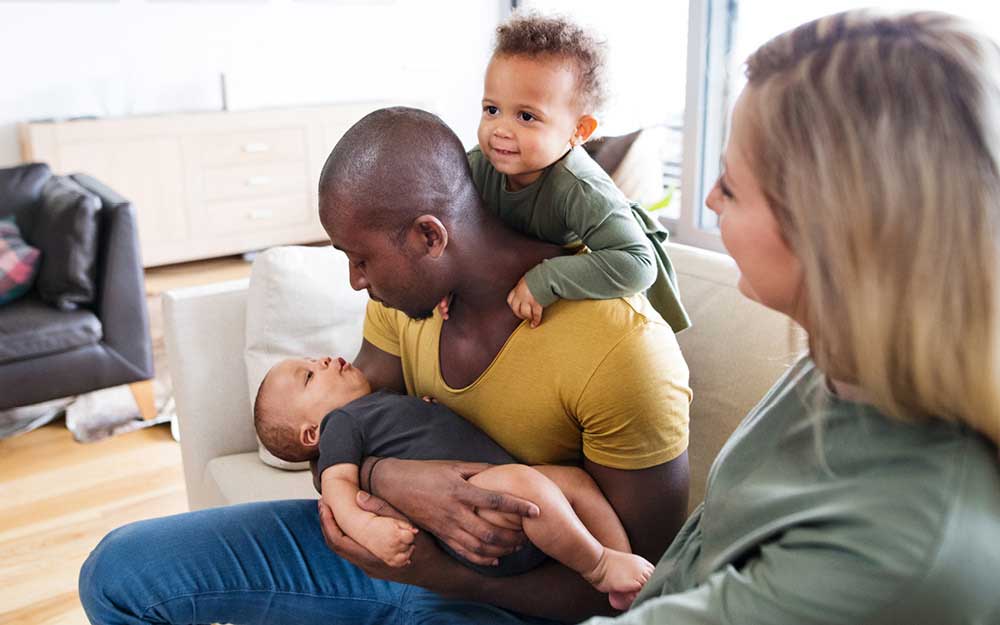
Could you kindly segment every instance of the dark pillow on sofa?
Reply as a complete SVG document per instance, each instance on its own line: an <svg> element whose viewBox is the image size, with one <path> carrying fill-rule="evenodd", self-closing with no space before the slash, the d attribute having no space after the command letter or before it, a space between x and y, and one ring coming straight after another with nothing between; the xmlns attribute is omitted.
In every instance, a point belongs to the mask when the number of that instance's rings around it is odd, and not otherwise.
<svg viewBox="0 0 1000 625"><path fill-rule="evenodd" d="M53 176L43 185L41 202L34 212L30 242L42 252L42 260L37 279L37 290L43 300L63 310L71 310L93 301L95 296L95 276L97 260L98 228L97 214L101 207L100 199L67 176Z"/></svg>
<svg viewBox="0 0 1000 625"><path fill-rule="evenodd" d="M40 253L37 249L28 245L22 238L13 216L5 218L0 218L0 305L8 303L25 294L30 288L34 280L39 263Z"/></svg>
<svg viewBox="0 0 1000 625"><path fill-rule="evenodd" d="M45 182L52 175L48 165L41 163L32 163L9 168L0 168L0 218L15 216L23 238L30 239L31 235L30 221L35 208L39 201L41 190Z"/></svg>

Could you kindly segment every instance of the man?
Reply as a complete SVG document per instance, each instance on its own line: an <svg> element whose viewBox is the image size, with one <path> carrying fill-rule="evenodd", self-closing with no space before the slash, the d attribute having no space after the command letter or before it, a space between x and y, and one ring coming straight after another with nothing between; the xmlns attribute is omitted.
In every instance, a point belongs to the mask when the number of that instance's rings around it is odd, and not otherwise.
<svg viewBox="0 0 1000 625"><path fill-rule="evenodd" d="M362 349L355 361L375 387L432 395L478 425L514 455L529 463L580 463L597 482L627 529L634 551L655 562L684 520L687 498L687 371L672 332L641 297L599 301L561 301L551 307L539 328L522 327L505 302L511 286L528 268L564 251L510 231L480 204L460 141L436 116L410 109L384 109L367 116L348 131L331 154L320 181L320 216L333 244L350 258L352 286L371 294ZM547 563L518 577L488 578L460 565L421 533L410 566L392 570L340 532L323 506L317 524L315 501L291 501L248 504L137 523L109 534L81 570L81 600L94 623L198 622L326 623L331 618L377 623L405 617L414 622L525 622L521 614L571 621L608 611L607 600L576 574L556 563ZM513 551L524 537L485 522L474 508L489 508L526 515L538 513L532 504L472 487L465 479L483 468L477 464L386 459L369 459L362 468L362 484L379 495L358 503L378 514L404 514L471 561L486 564ZM449 321L431 313L445 296L451 296Z"/></svg>

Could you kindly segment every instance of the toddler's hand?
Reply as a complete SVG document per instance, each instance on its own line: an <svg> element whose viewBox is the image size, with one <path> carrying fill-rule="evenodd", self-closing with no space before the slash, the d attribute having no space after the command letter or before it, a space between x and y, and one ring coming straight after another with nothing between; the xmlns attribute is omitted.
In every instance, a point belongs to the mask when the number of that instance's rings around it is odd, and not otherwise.
<svg viewBox="0 0 1000 625"><path fill-rule="evenodd" d="M449 318L449 314L448 314L451 296L450 295L443 298L439 303L437 307L443 320L447 320Z"/></svg>
<svg viewBox="0 0 1000 625"><path fill-rule="evenodd" d="M530 320L530 326L534 328L541 324L543 308L532 295L523 276L518 282L514 289L510 292L507 298L507 302L514 314L519 318L523 320Z"/></svg>
<svg viewBox="0 0 1000 625"><path fill-rule="evenodd" d="M429 395L423 395L421 399L425 402L429 403L434 404L438 403L436 399L433 397Z"/></svg>
<svg viewBox="0 0 1000 625"><path fill-rule="evenodd" d="M396 568L408 565L414 550L414 543L415 537L419 530L406 521L390 517L377 516L369 521L365 530L367 548L388 565Z"/></svg>

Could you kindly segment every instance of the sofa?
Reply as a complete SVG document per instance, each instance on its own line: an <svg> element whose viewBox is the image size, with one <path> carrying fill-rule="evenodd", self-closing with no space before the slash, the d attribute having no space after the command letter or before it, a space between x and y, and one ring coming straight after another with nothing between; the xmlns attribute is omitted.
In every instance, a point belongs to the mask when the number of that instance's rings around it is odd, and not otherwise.
<svg viewBox="0 0 1000 625"><path fill-rule="evenodd" d="M13 217L28 244L49 248L42 254L38 280L27 294L0 307L0 411L120 385L130 384L144 416L152 416L153 357L135 212L132 203L89 175L54 176L46 164L36 163L0 170L0 217ZM43 284L41 274L65 271L66 266L81 274L83 265L91 276L85 293L74 293L75 301L65 301L57 287L61 284L73 285L73 276L47 275ZM66 202L67 190L78 198L70 201L89 203L87 210L67 205L53 218L52 202ZM75 232L55 232L67 225L67 216L74 222Z"/></svg>
<svg viewBox="0 0 1000 625"><path fill-rule="evenodd" d="M309 472L279 470L260 461L253 425L245 357L249 279L168 291L163 298L168 365L173 379L188 502L192 510L261 500L316 497ZM703 499L705 481L712 461L733 429L802 350L801 336L792 327L787 318L743 297L736 288L738 270L727 255L670 243L668 249L678 273L683 300L695 325L677 336L690 368L694 396L690 422L691 509ZM346 279L313 276L298 287L333 291L329 295L355 301ZM270 305L301 307L302 301L288 300Z"/></svg>

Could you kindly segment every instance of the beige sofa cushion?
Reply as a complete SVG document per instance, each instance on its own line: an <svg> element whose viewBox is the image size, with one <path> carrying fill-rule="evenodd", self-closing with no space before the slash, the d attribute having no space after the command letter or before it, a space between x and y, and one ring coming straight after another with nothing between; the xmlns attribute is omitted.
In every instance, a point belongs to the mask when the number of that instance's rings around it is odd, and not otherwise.
<svg viewBox="0 0 1000 625"><path fill-rule="evenodd" d="M678 274L682 300L693 322L692 327L677 335L691 374L691 384L694 394L691 410L691 439L689 450L692 477L690 503L692 510L704 497L704 488L709 468L722 446L736 426L803 349L802 335L785 316L747 299L736 287L740 272L728 256L686 246L670 245L669 253Z"/></svg>
<svg viewBox="0 0 1000 625"><path fill-rule="evenodd" d="M217 486L222 501L229 505L275 499L316 499L318 494L313 487L310 473L301 471L279 471L262 465L258 453L251 452L214 458L208 463L207 470L210 481Z"/></svg>

